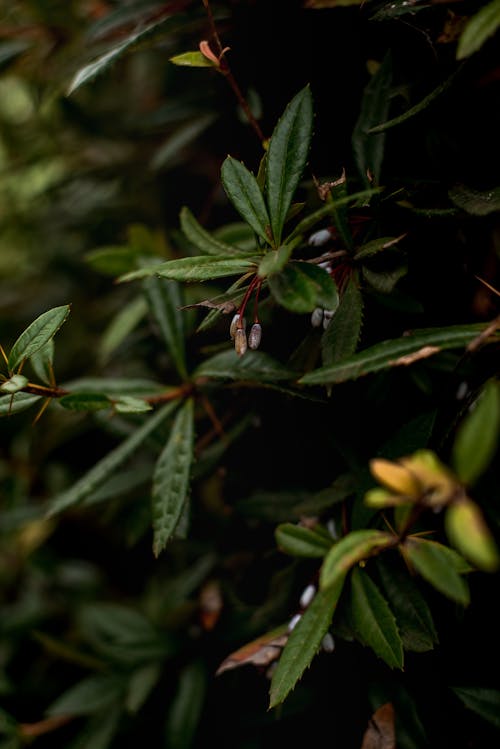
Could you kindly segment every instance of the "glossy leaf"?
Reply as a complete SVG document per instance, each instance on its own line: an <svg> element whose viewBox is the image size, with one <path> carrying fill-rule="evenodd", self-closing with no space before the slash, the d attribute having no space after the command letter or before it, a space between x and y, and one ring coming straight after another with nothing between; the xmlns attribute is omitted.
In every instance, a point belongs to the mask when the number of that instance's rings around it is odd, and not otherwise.
<svg viewBox="0 0 500 749"><path fill-rule="evenodd" d="M172 414L178 404L174 402L167 404L154 414L146 419L131 435L99 461L82 477L71 487L54 498L49 504L48 515L51 516L79 503L98 488L135 453L144 441L148 437Z"/></svg>
<svg viewBox="0 0 500 749"><path fill-rule="evenodd" d="M59 697L47 710L47 715L51 716L66 715L76 716L92 714L115 703L122 695L124 691L124 684L123 680L113 675L98 675L85 678Z"/></svg>
<svg viewBox="0 0 500 749"><path fill-rule="evenodd" d="M358 638L364 645L368 646L391 668L403 668L403 646L394 615L376 585L365 571L357 567L352 570L349 605L352 626Z"/></svg>
<svg viewBox="0 0 500 749"><path fill-rule="evenodd" d="M185 348L185 340L183 314L180 308L182 303L180 291L177 283L173 281L166 281L151 277L142 282L151 313L158 326L167 348L169 354L181 378L187 378L187 370Z"/></svg>
<svg viewBox="0 0 500 749"><path fill-rule="evenodd" d="M324 367L346 359L355 352L361 332L363 317L363 300L356 275L352 275L349 279L340 300L338 308L323 334L321 339L322 361Z"/></svg>
<svg viewBox="0 0 500 749"><path fill-rule="evenodd" d="M333 540L327 531L317 528L310 528L290 523L285 523L278 526L275 531L275 537L277 545L281 551L292 556L311 558L323 558L333 544Z"/></svg>
<svg viewBox="0 0 500 749"><path fill-rule="evenodd" d="M96 411L109 408L113 405L111 401L105 394L91 393L86 393L73 393L66 395L59 399L59 404L68 410L81 411Z"/></svg>
<svg viewBox="0 0 500 749"><path fill-rule="evenodd" d="M266 195L273 237L277 247L281 242L282 232L293 197L299 185L307 160L312 133L313 119L313 103L310 89L307 85L292 99L275 128L269 143L266 168Z"/></svg>
<svg viewBox="0 0 500 749"><path fill-rule="evenodd" d="M266 353L258 351L247 351L244 357L238 357L235 351L232 349L215 355L207 359L198 367L194 373L196 377L209 377L225 379L261 382L276 382L295 379L296 373L286 367Z"/></svg>
<svg viewBox="0 0 500 749"><path fill-rule="evenodd" d="M402 548L403 553L418 573L431 585L437 590L451 599L465 606L469 605L470 595L468 586L454 566L450 562L450 557L446 548L440 543L420 538L412 537L407 539Z"/></svg>
<svg viewBox="0 0 500 749"><path fill-rule="evenodd" d="M145 278L156 275L174 280L187 282L194 281L204 281L229 276L243 274L256 267L254 262L249 255L242 255L230 258L224 255L216 256L202 256L181 258L150 266L126 274L118 279L119 283Z"/></svg>
<svg viewBox="0 0 500 749"><path fill-rule="evenodd" d="M487 468L496 453L498 446L498 438L500 431L500 383L491 379L483 389L460 426L453 445L452 456L454 470L462 481L467 484L473 484Z"/></svg>
<svg viewBox="0 0 500 749"><path fill-rule="evenodd" d="M338 578L335 583L318 592L291 633L272 677L270 692L270 708L274 707L283 702L287 696L294 688L313 659L320 647L324 636L331 624L334 613L343 588L345 574Z"/></svg>
<svg viewBox="0 0 500 749"><path fill-rule="evenodd" d="M289 264L280 272L269 277L268 281L270 289L274 297L279 304L292 312L301 313L311 312L316 306L335 311L338 305L338 293L334 282L327 272L314 264L298 261Z"/></svg>
<svg viewBox="0 0 500 749"><path fill-rule="evenodd" d="M13 371L22 361L30 357L50 341L65 321L70 311L70 305L63 305L51 309L43 313L24 330L15 342L10 352L8 359L8 363L9 371Z"/></svg>
<svg viewBox="0 0 500 749"><path fill-rule="evenodd" d="M209 67L213 68L216 66L198 50L193 50L170 57L169 61L175 65L179 66L196 67Z"/></svg>
<svg viewBox="0 0 500 749"><path fill-rule="evenodd" d="M175 696L169 708L165 730L166 744L170 749L189 749L193 745L198 724L201 717L207 686L207 681L204 667L200 662L194 661L185 667L180 674Z"/></svg>
<svg viewBox="0 0 500 749"><path fill-rule="evenodd" d="M456 686L451 689L463 703L466 707L490 723L500 728L500 690L482 687L464 686Z"/></svg>
<svg viewBox="0 0 500 749"><path fill-rule="evenodd" d="M484 330L486 325L482 324L460 325L444 328L437 328L417 330L401 338L384 341L357 353L342 362L318 369L301 378L300 383L310 385L339 383L387 368L398 366L405 366L412 363L412 358L406 358L424 352L425 347L433 347L430 353L434 354L441 350L460 348L465 346Z"/></svg>
<svg viewBox="0 0 500 749"><path fill-rule="evenodd" d="M478 51L486 41L490 37L500 28L500 0L492 0L470 18L460 37L457 48L457 59L463 59Z"/></svg>
<svg viewBox="0 0 500 749"><path fill-rule="evenodd" d="M153 479L152 499L153 527L154 534L153 547L154 555L158 556L174 533L181 517L187 501L189 488L191 465L193 459L194 421L194 407L192 399L188 399L179 410L172 427L168 441L156 463Z"/></svg>
<svg viewBox="0 0 500 749"><path fill-rule="evenodd" d="M184 234L197 249L206 254L219 256L228 255L241 255L244 250L240 247L231 245L226 242L219 239L205 229L197 220L188 207L184 206L181 210L180 215L180 222L181 228Z"/></svg>
<svg viewBox="0 0 500 749"><path fill-rule="evenodd" d="M343 578L348 571L357 563L389 547L394 546L394 538L391 534L373 529L353 530L333 545L324 560L320 573L320 588L327 588L336 583L338 579Z"/></svg>
<svg viewBox="0 0 500 749"><path fill-rule="evenodd" d="M392 82L392 57L389 52L365 88L361 106L361 111L353 131L352 144L355 160L362 178L366 185L370 187L371 181L370 176L379 185L385 145L385 134L373 134L370 129L386 119L389 110L390 98L390 89Z"/></svg>
<svg viewBox="0 0 500 749"><path fill-rule="evenodd" d="M425 652L434 648L434 645L438 643L438 638L430 608L415 583L406 571L401 570L398 565L386 563L382 556L375 561L386 598L391 610L396 618L398 628L405 650L416 652Z"/></svg>
<svg viewBox="0 0 500 749"><path fill-rule="evenodd" d="M500 555L491 532L478 505L466 498L464 498L453 503L446 509L445 522L446 533L453 546L467 559L480 569L492 572L497 570L500 566Z"/></svg>
<svg viewBox="0 0 500 749"><path fill-rule="evenodd" d="M226 193L233 204L242 217L266 243L271 243L270 228L270 221L263 195L255 177L243 164L230 156L228 156L223 163L221 171L221 178Z"/></svg>

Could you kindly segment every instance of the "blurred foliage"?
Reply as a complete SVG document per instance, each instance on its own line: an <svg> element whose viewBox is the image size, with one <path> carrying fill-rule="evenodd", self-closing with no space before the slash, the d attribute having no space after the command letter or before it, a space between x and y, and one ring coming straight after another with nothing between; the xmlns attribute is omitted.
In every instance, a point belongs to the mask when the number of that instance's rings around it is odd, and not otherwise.
<svg viewBox="0 0 500 749"><path fill-rule="evenodd" d="M344 749L491 746L499 739L498 618L494 606L499 574L498 438L500 419L498 368L500 210L498 0L295 1L282 5L261 0L70 0L20 0L0 8L0 340L7 360L1 368L0 423L0 748L41 747L83 749L147 746L186 749L212 744L244 749L329 740ZM257 309L262 332L260 350L237 356L230 338L230 321L245 302L249 325ZM232 329L241 354L244 333Z"/></svg>

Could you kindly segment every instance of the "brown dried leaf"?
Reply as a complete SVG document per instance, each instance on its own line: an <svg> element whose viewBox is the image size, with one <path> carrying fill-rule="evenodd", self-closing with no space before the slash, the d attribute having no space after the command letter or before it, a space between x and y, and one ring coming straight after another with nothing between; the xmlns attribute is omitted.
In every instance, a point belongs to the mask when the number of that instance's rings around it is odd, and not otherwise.
<svg viewBox="0 0 500 749"><path fill-rule="evenodd" d="M288 626L283 625L248 643L241 648L231 654L224 660L216 671L216 676L226 671L245 665L251 664L258 667L267 666L278 658L289 637Z"/></svg>
<svg viewBox="0 0 500 749"><path fill-rule="evenodd" d="M425 346L413 353L403 356L402 356L395 360L389 362L390 366L410 365L417 361L427 358L439 352L441 348L437 346L428 345L430 346Z"/></svg>
<svg viewBox="0 0 500 749"><path fill-rule="evenodd" d="M361 749L396 749L395 720L394 708L392 703L386 703L377 709L368 722L368 726L365 732Z"/></svg>

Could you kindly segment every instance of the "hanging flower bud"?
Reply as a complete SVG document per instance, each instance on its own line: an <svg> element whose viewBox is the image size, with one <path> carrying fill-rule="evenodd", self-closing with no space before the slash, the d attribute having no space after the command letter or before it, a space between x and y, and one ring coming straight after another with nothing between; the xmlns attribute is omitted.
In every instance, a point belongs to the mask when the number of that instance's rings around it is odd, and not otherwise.
<svg viewBox="0 0 500 749"><path fill-rule="evenodd" d="M248 339L248 344L249 348L254 350L258 348L260 344L262 335L262 329L260 323L254 323L251 328Z"/></svg>
<svg viewBox="0 0 500 749"><path fill-rule="evenodd" d="M321 645L323 651L329 653L333 652L335 648L335 644L334 639L331 634L332 633L327 632L323 638Z"/></svg>
<svg viewBox="0 0 500 749"><path fill-rule="evenodd" d="M334 311L330 310L324 310L323 321L323 328L326 330L334 314Z"/></svg>
<svg viewBox="0 0 500 749"><path fill-rule="evenodd" d="M311 325L314 327L319 327L322 325L323 321L324 310L318 307L313 310L313 311L311 315Z"/></svg>
<svg viewBox="0 0 500 749"><path fill-rule="evenodd" d="M235 344L235 349L238 356L243 356L247 349L247 337L244 328L236 328L235 336L234 340Z"/></svg>
<svg viewBox="0 0 500 749"><path fill-rule="evenodd" d="M316 593L316 587L311 584L306 587L302 593L300 599L300 605L303 609L307 608L312 601Z"/></svg>
<svg viewBox="0 0 500 749"><path fill-rule="evenodd" d="M230 337L234 340L240 317L239 313L238 313L233 316L230 327ZM243 316L242 326L244 330L246 327L246 320Z"/></svg>

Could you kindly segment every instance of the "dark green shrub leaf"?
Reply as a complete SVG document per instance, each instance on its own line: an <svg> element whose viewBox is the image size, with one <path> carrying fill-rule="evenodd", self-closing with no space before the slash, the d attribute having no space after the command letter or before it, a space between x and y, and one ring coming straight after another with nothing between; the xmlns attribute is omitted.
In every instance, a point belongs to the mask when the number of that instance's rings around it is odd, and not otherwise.
<svg viewBox="0 0 500 749"><path fill-rule="evenodd" d="M453 503L446 509L445 522L446 533L450 541L460 552L467 559L480 569L491 572L497 570L500 565L500 556L493 537L478 506L468 498L463 498Z"/></svg>
<svg viewBox="0 0 500 749"><path fill-rule="evenodd" d="M397 237L383 237L369 242L359 247L354 254L354 258L357 260L361 260L375 255L390 247L394 246L402 240L406 235L404 234Z"/></svg>
<svg viewBox="0 0 500 749"><path fill-rule="evenodd" d="M178 281L203 281L245 273L256 267L254 259L247 255L230 258L224 255L217 256L202 256L181 258L150 266L126 274L118 279L119 283L145 278L156 275Z"/></svg>
<svg viewBox="0 0 500 749"><path fill-rule="evenodd" d="M312 133L313 119L313 104L310 89L307 85L290 102L274 130L268 146L266 172L266 194L273 236L276 246L281 243L282 230L295 192L300 182L307 160Z"/></svg>
<svg viewBox="0 0 500 749"><path fill-rule="evenodd" d="M98 675L85 678L59 697L46 711L49 716L69 715L70 716L89 715L110 706L120 700L125 690L124 680L114 675Z"/></svg>
<svg viewBox="0 0 500 749"><path fill-rule="evenodd" d="M185 339L182 313L180 309L182 302L180 291L176 281L163 281L152 276L143 282L145 294L153 317L157 323L169 353L181 378L185 379L187 375L185 348Z"/></svg>
<svg viewBox="0 0 500 749"><path fill-rule="evenodd" d="M460 37L457 48L457 59L463 59L471 55L479 50L490 36L492 36L500 27L500 0L493 0L482 8L470 18Z"/></svg>
<svg viewBox="0 0 500 749"><path fill-rule="evenodd" d="M264 255L259 265L258 274L261 278L265 278L282 270L288 261L295 247L299 244L300 239L298 238L288 244L281 245L277 250L271 250Z"/></svg>
<svg viewBox="0 0 500 749"><path fill-rule="evenodd" d="M207 377L236 380L244 380L267 383L295 379L297 374L280 363L264 352L256 351L247 351L244 357L239 357L233 349L217 354L203 362L194 373L196 377Z"/></svg>
<svg viewBox="0 0 500 749"><path fill-rule="evenodd" d="M123 395L113 403L114 410L118 413L143 413L152 410L152 406L146 401L136 397Z"/></svg>
<svg viewBox="0 0 500 749"><path fill-rule="evenodd" d="M17 392L12 395L6 395L0 396L0 416L8 416L12 414L19 413L29 408L41 399L41 396L21 392Z"/></svg>
<svg viewBox="0 0 500 749"><path fill-rule="evenodd" d="M156 464L154 474L152 496L154 541L153 546L154 553L157 557L172 536L180 519L187 501L189 486L191 465L193 457L194 423L194 407L192 399L188 399L180 409L173 424L169 439Z"/></svg>
<svg viewBox="0 0 500 749"><path fill-rule="evenodd" d="M336 583L338 579L343 578L348 571L356 564L362 560L387 548L394 545L395 537L388 533L372 529L354 530L338 541L330 550L324 560L320 573L320 588L327 588Z"/></svg>
<svg viewBox="0 0 500 749"><path fill-rule="evenodd" d="M324 367L348 358L355 352L361 331L363 316L363 300L356 276L352 275L349 279L341 298L338 308L321 338L322 360Z"/></svg>
<svg viewBox="0 0 500 749"><path fill-rule="evenodd" d="M137 713L142 707L160 678L162 670L162 663L152 663L135 670L132 674L128 682L125 706L129 713Z"/></svg>
<svg viewBox="0 0 500 749"><path fill-rule="evenodd" d="M320 527L310 528L290 523L285 523L278 526L275 532L276 543L282 551L292 556L311 558L323 558L333 544L333 540L327 530Z"/></svg>
<svg viewBox="0 0 500 749"><path fill-rule="evenodd" d="M375 271L363 264L362 271L364 280L376 291L382 294L390 294L393 290L399 280L407 274L408 270L407 266L404 262L389 270Z"/></svg>
<svg viewBox="0 0 500 749"><path fill-rule="evenodd" d="M122 715L122 710L121 705L117 707L93 714L86 724L79 732L76 742L72 744L71 749L109 749L114 738L119 729Z"/></svg>
<svg viewBox="0 0 500 749"><path fill-rule="evenodd" d="M43 382L47 384L52 384L53 376L54 341L51 339L30 357L30 362L33 369L38 378Z"/></svg>
<svg viewBox="0 0 500 749"><path fill-rule="evenodd" d="M269 277L268 281L270 290L278 303L292 312L301 313L311 312L316 306L335 311L338 305L338 295L336 287L332 279L324 269L312 264L298 261L289 264L280 272Z"/></svg>
<svg viewBox="0 0 500 749"><path fill-rule="evenodd" d="M96 411L109 408L113 405L111 401L105 394L91 393L72 393L59 399L59 404L68 410L81 411Z"/></svg>
<svg viewBox="0 0 500 749"><path fill-rule="evenodd" d="M450 562L449 549L440 543L420 538L412 537L407 539L401 549L403 554L410 562L418 573L430 584L444 595L465 606L469 605L470 595L468 585L454 566Z"/></svg>
<svg viewBox="0 0 500 749"><path fill-rule="evenodd" d="M459 184L450 189L448 195L454 204L471 215L479 216L483 216L500 211L500 186L487 191L481 191Z"/></svg>
<svg viewBox="0 0 500 749"><path fill-rule="evenodd" d="M205 254L221 256L226 255L240 255L247 249L252 249L256 246L253 240L253 245L249 248L238 246L233 246L237 243L230 244L214 236L203 227L197 220L188 207L184 206L181 210L180 215L180 224L184 234L195 247Z"/></svg>
<svg viewBox="0 0 500 749"><path fill-rule="evenodd" d="M230 156L228 156L222 165L221 176L224 188L229 198L242 217L267 244L271 243L270 228L270 221L263 195L255 177L243 164Z"/></svg>
<svg viewBox="0 0 500 749"><path fill-rule="evenodd" d="M467 484L473 484L487 468L495 454L498 446L498 437L500 430L500 384L492 379L485 386L468 414L459 427L453 446L452 455L454 470L462 481Z"/></svg>
<svg viewBox="0 0 500 749"><path fill-rule="evenodd" d="M123 342L134 330L145 316L147 312L148 308L146 300L140 296L126 304L119 310L103 333L99 347L99 356L102 364L108 362L112 355Z"/></svg>
<svg viewBox="0 0 500 749"><path fill-rule="evenodd" d="M394 615L376 585L365 571L357 567L352 570L349 604L351 621L355 634L364 645L371 647L377 656L385 661L390 668L403 668L403 646Z"/></svg>
<svg viewBox="0 0 500 749"><path fill-rule="evenodd" d="M318 369L305 375L298 381L302 384L312 385L323 384L333 384L352 379L390 367L397 366L405 366L442 350L460 348L476 338L486 326L482 324L472 324L430 329L416 330L410 334L401 338L384 341L357 353L342 362Z"/></svg>
<svg viewBox="0 0 500 749"><path fill-rule="evenodd" d="M270 708L274 707L283 702L290 692L294 688L313 659L317 652L324 636L331 624L332 618L342 591L345 575L338 577L335 583L318 592L290 634L272 677L270 692Z"/></svg>
<svg viewBox="0 0 500 749"><path fill-rule="evenodd" d="M8 359L8 363L9 371L13 371L22 361L30 357L51 340L65 321L70 311L70 305L63 305L49 310L45 312L29 325L18 338L11 349Z"/></svg>
<svg viewBox="0 0 500 749"><path fill-rule="evenodd" d="M97 489L128 459L133 456L138 448L149 435L153 433L158 426L171 415L177 406L176 402L165 404L159 411L148 418L123 442L99 461L81 478L70 488L53 499L49 504L48 515L51 516L79 503L87 496Z"/></svg>
<svg viewBox="0 0 500 749"><path fill-rule="evenodd" d="M90 251L85 254L85 261L95 270L101 273L114 277L128 272L136 268L140 253L132 247L126 245L124 246L110 246L100 247Z"/></svg>
<svg viewBox="0 0 500 749"><path fill-rule="evenodd" d="M459 687L452 687L453 691L465 706L493 725L500 727L500 690L478 687L469 687L461 686Z"/></svg>
<svg viewBox="0 0 500 749"><path fill-rule="evenodd" d="M200 662L192 662L181 671L178 683L177 691L169 708L165 729L166 745L171 749L189 749L193 744L204 703L207 684L205 669Z"/></svg>

